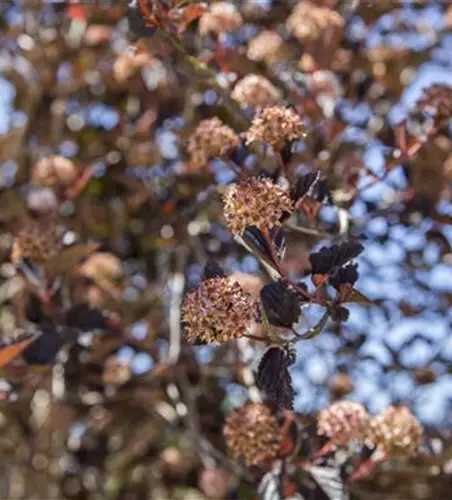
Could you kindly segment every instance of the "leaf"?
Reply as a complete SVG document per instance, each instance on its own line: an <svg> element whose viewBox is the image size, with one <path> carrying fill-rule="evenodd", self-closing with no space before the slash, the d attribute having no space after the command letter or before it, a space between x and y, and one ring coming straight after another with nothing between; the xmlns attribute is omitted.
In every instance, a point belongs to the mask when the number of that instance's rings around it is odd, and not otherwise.
<svg viewBox="0 0 452 500"><path fill-rule="evenodd" d="M294 392L288 366L295 361L295 354L293 350L277 346L269 348L263 356L259 365L256 379L257 387L266 394L267 398L280 408L293 409Z"/></svg>
<svg viewBox="0 0 452 500"><path fill-rule="evenodd" d="M280 278L279 263L275 260L275 256L269 243L261 231L256 226L250 226L245 231L242 237L236 236L235 239L258 258L265 267L269 274L274 279Z"/></svg>
<svg viewBox="0 0 452 500"><path fill-rule="evenodd" d="M263 476L258 486L257 492L260 500L283 500L282 483L282 461L278 460L274 465L272 469Z"/></svg>
<svg viewBox="0 0 452 500"><path fill-rule="evenodd" d="M26 334L16 339L12 340L4 341L0 343L0 368L2 368L8 364L20 355L26 349L37 339L39 334Z"/></svg>
<svg viewBox="0 0 452 500"><path fill-rule="evenodd" d="M268 322L273 325L277 326L290 327L295 323L297 323L301 312L300 308L302 301L300 296L291 288L285 283L280 280L271 283L262 288L260 295L261 300Z"/></svg>
<svg viewBox="0 0 452 500"><path fill-rule="evenodd" d="M99 244L75 244L73 246L63 249L56 258L52 259L45 263L45 269L54 275L63 274L70 271L79 264L79 262L87 257L99 248Z"/></svg>
<svg viewBox="0 0 452 500"><path fill-rule="evenodd" d="M355 289L353 288L347 295L346 299L345 299L344 303L356 303L358 304L371 306L374 305L373 301Z"/></svg>
<svg viewBox="0 0 452 500"><path fill-rule="evenodd" d="M318 485L320 487L330 500L349 500L349 494L346 488L344 481L341 476L339 467L321 466L308 466L306 468L310 473Z"/></svg>
<svg viewBox="0 0 452 500"><path fill-rule="evenodd" d="M175 21L177 21L178 33L181 34L186 30L189 24L197 19L203 15L208 9L207 4L203 2L191 4L181 9L177 9L171 12L171 18Z"/></svg>
<svg viewBox="0 0 452 500"><path fill-rule="evenodd" d="M312 269L312 274L325 274L330 273L336 269L343 266L353 259L360 255L364 248L359 242L345 242L338 245L333 245L330 247L322 247L319 251L310 254L309 259Z"/></svg>
<svg viewBox="0 0 452 500"><path fill-rule="evenodd" d="M219 264L215 261L211 259L209 259L206 264L204 268L203 279L204 280L210 279L218 277L225 277L226 275L225 273Z"/></svg>
<svg viewBox="0 0 452 500"><path fill-rule="evenodd" d="M106 319L103 314L99 309L90 308L87 303L76 303L66 314L66 324L70 327L76 328L82 331L87 331L99 329L102 330L107 329L108 325Z"/></svg>
<svg viewBox="0 0 452 500"><path fill-rule="evenodd" d="M147 0L131 0L127 7L127 17L130 31L131 31L138 36L143 37L153 37L157 30L157 27L151 25L150 19L146 19L147 15L147 11L151 11L149 6L147 6Z"/></svg>
<svg viewBox="0 0 452 500"><path fill-rule="evenodd" d="M43 326L41 333L33 343L32 343L23 351L22 356L26 363L30 365L50 365L54 364L58 353L62 347L64 342L62 338L52 325Z"/></svg>

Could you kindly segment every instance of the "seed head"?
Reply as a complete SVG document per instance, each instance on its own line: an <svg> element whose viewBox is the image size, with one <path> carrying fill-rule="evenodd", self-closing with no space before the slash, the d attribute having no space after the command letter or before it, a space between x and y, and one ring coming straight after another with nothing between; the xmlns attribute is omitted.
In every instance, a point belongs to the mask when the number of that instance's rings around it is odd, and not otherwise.
<svg viewBox="0 0 452 500"><path fill-rule="evenodd" d="M55 155L50 157L41 159L38 163L35 164L32 170L31 181L35 184L47 187L53 187L56 185L68 186L74 182L78 174L77 168L71 160L59 155Z"/></svg>
<svg viewBox="0 0 452 500"><path fill-rule="evenodd" d="M223 195L224 213L230 231L235 235L241 235L248 226L255 226L262 230L280 225L280 221L284 214L289 214L292 212L293 204L287 191L274 184L271 180L264 178L250 178L235 184L229 186Z"/></svg>
<svg viewBox="0 0 452 500"><path fill-rule="evenodd" d="M301 41L308 40L317 40L327 28L331 28L341 29L344 25L344 19L335 11L327 7L317 6L310 2L303 1L297 4L287 20L287 25L295 37Z"/></svg>
<svg viewBox="0 0 452 500"><path fill-rule="evenodd" d="M226 419L223 431L228 447L231 451L232 457L236 460L242 457L247 466L264 464L273 461L277 456L280 446L280 438L279 431L276 420L269 407L264 404L248 402L242 407L233 411Z"/></svg>
<svg viewBox="0 0 452 500"><path fill-rule="evenodd" d="M242 26L243 20L240 14L234 5L226 2L217 2L212 5L209 11L202 15L199 21L198 29L200 34L204 36L210 33L217 34L233 32Z"/></svg>
<svg viewBox="0 0 452 500"><path fill-rule="evenodd" d="M36 264L41 264L56 257L59 253L63 246L62 235L63 237L63 228L57 221L52 218L47 218L37 221L33 220L26 223L19 231L14 242L12 252L12 260L17 261L22 258L27 258Z"/></svg>
<svg viewBox="0 0 452 500"><path fill-rule="evenodd" d="M218 277L203 281L199 286L187 294L182 305L182 317L185 324L185 332L188 341L193 341L199 338L208 343L221 343L241 337L245 334L256 312L256 307L250 296L244 292L238 283L227 277Z"/></svg>
<svg viewBox="0 0 452 500"><path fill-rule="evenodd" d="M265 143L271 146L276 150L281 150L285 145L289 141L302 138L305 132L301 118L293 109L280 106L269 106L261 108L257 111L254 117L250 128L246 133L247 143L258 141Z"/></svg>
<svg viewBox="0 0 452 500"><path fill-rule="evenodd" d="M190 138L188 144L188 152L190 153L192 163L196 165L205 166L212 157L219 156L226 154L228 150L232 149L240 144L240 139L233 129L226 125L218 118L214 118L201 121L195 131Z"/></svg>
<svg viewBox="0 0 452 500"><path fill-rule="evenodd" d="M283 44L283 40L275 31L266 30L261 32L258 36L253 39L248 43L247 56L250 60L259 61L257 62L263 61L269 64L277 60L277 59L280 54Z"/></svg>
<svg viewBox="0 0 452 500"><path fill-rule="evenodd" d="M365 438L369 423L369 419L366 409L360 404L349 401L339 401L332 404L327 408L321 412L318 418L318 434L327 436L336 444L341 445L345 445L354 440L361 442Z"/></svg>
<svg viewBox="0 0 452 500"><path fill-rule="evenodd" d="M245 77L236 84L232 92L231 97L244 106L256 107L272 105L276 103L281 96L279 91L269 80L262 76L254 74L250 74Z"/></svg>
<svg viewBox="0 0 452 500"><path fill-rule="evenodd" d="M423 432L422 426L408 408L402 407L391 406L375 417L371 419L370 424L369 436L371 441L378 445L388 456L408 456L414 453L420 442Z"/></svg>
<svg viewBox="0 0 452 500"><path fill-rule="evenodd" d="M439 119L446 118L450 118L452 115L452 87L440 84L435 84L424 90L423 94L416 104L416 107L433 114Z"/></svg>

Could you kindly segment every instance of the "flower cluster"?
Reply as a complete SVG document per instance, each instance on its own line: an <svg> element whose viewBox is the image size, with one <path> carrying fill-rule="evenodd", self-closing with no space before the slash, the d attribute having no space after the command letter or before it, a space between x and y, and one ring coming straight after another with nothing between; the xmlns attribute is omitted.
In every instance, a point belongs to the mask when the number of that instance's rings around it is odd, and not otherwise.
<svg viewBox="0 0 452 500"><path fill-rule="evenodd" d="M334 444L341 445L347 445L350 441L363 442L366 436L369 424L369 417L367 412L361 404L350 401L338 401L322 411L319 416L317 427L319 435L323 435L331 439Z"/></svg>
<svg viewBox="0 0 452 500"><path fill-rule="evenodd" d="M246 133L247 143L258 142L262 142L272 146L276 151L280 150L285 146L287 142L302 138L305 134L305 128L299 115L291 108L279 106L268 106L262 108L257 111L254 117L250 128Z"/></svg>
<svg viewBox="0 0 452 500"><path fill-rule="evenodd" d="M287 20L287 25L295 37L300 40L317 40L327 28L331 27L343 29L344 24L344 19L335 11L327 7L317 6L308 1L304 1L297 4Z"/></svg>
<svg viewBox="0 0 452 500"><path fill-rule="evenodd" d="M413 454L419 446L423 433L422 426L408 408L400 406L391 406L378 415L371 419L369 435L371 441L381 448L387 456L408 456Z"/></svg>
<svg viewBox="0 0 452 500"><path fill-rule="evenodd" d="M210 33L217 34L233 32L242 26L243 20L240 14L234 5L226 2L216 2L211 6L210 10L202 15L199 21L198 27L200 35L206 35Z"/></svg>
<svg viewBox="0 0 452 500"><path fill-rule="evenodd" d="M31 176L31 181L35 184L47 187L53 187L57 185L68 186L74 182L78 174L77 168L71 160L59 155L55 155L47 158L43 158L34 165Z"/></svg>
<svg viewBox="0 0 452 500"><path fill-rule="evenodd" d="M236 84L230 96L243 106L260 107L274 104L281 98L281 93L269 80L262 76L254 74L250 74L245 77Z"/></svg>
<svg viewBox="0 0 452 500"><path fill-rule="evenodd" d="M227 188L223 196L224 208L224 214L229 228L232 233L236 235L241 235L248 226L255 226L262 230L280 225L283 216L292 212L292 202L286 190L274 184L271 180L263 178L248 178Z"/></svg>
<svg viewBox="0 0 452 500"><path fill-rule="evenodd" d="M226 125L218 118L214 118L201 121L189 140L188 145L188 151L191 156L191 162L195 165L204 167L212 157L224 155L227 151L237 147L240 143L240 139L233 129Z"/></svg>
<svg viewBox="0 0 452 500"><path fill-rule="evenodd" d="M41 264L56 257L62 249L63 245L62 237L63 235L63 228L53 219L46 218L38 221L34 220L28 221L18 232L14 241L12 252L12 260L17 261L23 258L27 258L36 264Z"/></svg>
<svg viewBox="0 0 452 500"><path fill-rule="evenodd" d="M193 341L199 338L206 343L220 343L238 338L246 334L248 328L256 313L256 306L249 295L243 291L242 287L238 283L227 277L216 277L204 281L197 287L186 295L182 307L182 317L185 327L185 333L188 340Z"/></svg>
<svg viewBox="0 0 452 500"><path fill-rule="evenodd" d="M284 41L276 32L268 30L264 30L248 43L247 56L250 60L259 61L257 62L263 61L269 64L275 62L278 58L282 49Z"/></svg>
<svg viewBox="0 0 452 500"><path fill-rule="evenodd" d="M233 411L226 419L223 431L228 447L231 451L232 456L235 460L242 458L247 466L263 464L273 461L276 457L280 448L280 437L276 419L269 407L263 404L249 402L240 408Z"/></svg>

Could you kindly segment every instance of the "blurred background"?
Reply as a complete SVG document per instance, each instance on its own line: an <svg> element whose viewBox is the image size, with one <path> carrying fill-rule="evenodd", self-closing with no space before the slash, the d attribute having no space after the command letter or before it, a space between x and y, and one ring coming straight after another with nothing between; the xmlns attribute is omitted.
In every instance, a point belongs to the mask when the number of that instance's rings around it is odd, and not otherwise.
<svg viewBox="0 0 452 500"><path fill-rule="evenodd" d="M433 499L450 490L452 409L452 130L450 123L432 135L431 117L418 112L417 101L431 84L452 85L452 9L446 1L297 1L246 0L234 2L244 22L230 33L200 34L195 20L182 35L184 51L208 63L217 76L217 87L207 80L160 33L141 39L130 31L124 0L62 1L0 1L0 334L10 340L32 322L22 312L30 305L24 281L10 255L19 226L31 214L56 213L66 226L65 243L86 242L100 245L69 279L71 292L122 325L123 336L88 329L60 353L55 366L23 364L2 371L0 413L0 498L125 498L254 498L245 485L230 478L237 472L228 468L220 429L224 412L248 398L238 371L235 347L183 346L178 365L169 369L166 363L169 324L183 292L199 283L207 258L214 258L256 294L267 279L256 258L236 243L225 226L219 193L236 175L218 158L202 169L191 163L186 143L201 119L217 116L240 133L254 113L249 107L231 107L221 94L249 73L266 76L281 92L281 100L306 110L307 137L295 145L290 163L298 173L319 169L331 183L334 204L322 207L315 230L305 233L290 229L286 268L296 277L308 270L307 254L335 238L346 217L346 234L363 242L365 250L358 260L360 277L355 288L372 300L372 305L351 304L349 321L330 324L314 341L299 343L297 362L290 369L296 394L295 411L309 418L333 400L343 396L363 403L373 414L397 401L409 406L425 426L429 442L439 459L381 470L356 487L356 498ZM33 169L40 159L56 155L66 158L76 171L67 192L52 183L37 182ZM314 15L303 18L308 35L298 34L287 20L298 3L333 10L342 20L335 35ZM240 148L240 165L252 171L270 172L276 168L273 156ZM400 124L423 145L407 159L397 162L396 124ZM309 306L297 330L303 332L318 321L320 312ZM273 49L265 38L252 45L261 32L277 34L280 40ZM221 466L213 476L206 472L214 464Z"/></svg>

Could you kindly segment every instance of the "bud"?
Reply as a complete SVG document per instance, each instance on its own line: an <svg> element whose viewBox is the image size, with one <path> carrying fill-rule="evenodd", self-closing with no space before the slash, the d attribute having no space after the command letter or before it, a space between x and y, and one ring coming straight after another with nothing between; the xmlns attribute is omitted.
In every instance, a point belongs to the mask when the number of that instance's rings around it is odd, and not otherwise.
<svg viewBox="0 0 452 500"><path fill-rule="evenodd" d="M38 221L33 220L26 223L19 231L15 238L12 251L12 260L17 261L22 258L27 258L36 264L41 264L56 257L63 247L63 228L57 221L52 218L46 218Z"/></svg>
<svg viewBox="0 0 452 500"><path fill-rule="evenodd" d="M210 159L216 156L220 156L226 154L228 150L235 148L240 145L240 139L233 129L226 125L218 118L213 118L201 121L195 131L191 136L188 143L188 152L190 153L192 163L196 165L203 166L207 164Z"/></svg>
<svg viewBox="0 0 452 500"><path fill-rule="evenodd" d="M262 76L255 74L251 74L238 81L231 94L232 98L238 102L243 106L258 107L275 104L279 100L281 96L280 92L269 80Z"/></svg>
<svg viewBox="0 0 452 500"><path fill-rule="evenodd" d="M249 178L228 187L223 195L224 213L230 231L235 235L242 235L246 228L250 226L255 226L261 230L264 230L281 224L281 220L284 214L289 214L292 212L293 204L287 191L274 184L271 180L264 178Z"/></svg>
<svg viewBox="0 0 452 500"><path fill-rule="evenodd" d="M202 15L199 21L198 28L200 34L204 36L210 33L217 34L233 32L242 26L243 20L239 12L233 4L225 2L217 2L210 6L210 10Z"/></svg>
<svg viewBox="0 0 452 500"><path fill-rule="evenodd" d="M256 307L250 296L244 292L238 283L227 277L218 277L203 281L200 285L186 295L182 307L182 318L185 325L185 331L188 341L194 341L199 338L207 343L225 342L244 336L256 312Z"/></svg>
<svg viewBox="0 0 452 500"><path fill-rule="evenodd" d="M32 183L47 187L53 187L57 185L67 186L72 184L78 176L78 170L72 161L60 155L55 155L50 157L41 159L32 169L31 178Z"/></svg>
<svg viewBox="0 0 452 500"><path fill-rule="evenodd" d="M283 45L283 40L275 31L266 30L261 32L258 36L253 39L248 43L247 56L249 59L259 62L263 61L270 64L276 61L280 56Z"/></svg>
<svg viewBox="0 0 452 500"><path fill-rule="evenodd" d="M280 448L280 435L275 416L271 412L270 408L264 404L248 402L242 407L235 410L226 418L223 433L234 460L242 458L247 466L265 464L271 462L276 458Z"/></svg>
<svg viewBox="0 0 452 500"><path fill-rule="evenodd" d="M246 132L247 143L258 141L265 143L271 146L276 150L280 150L290 141L302 138L305 134L305 130L300 116L291 108L287 108L280 106L270 106L259 109L254 116L250 129Z"/></svg>
<svg viewBox="0 0 452 500"><path fill-rule="evenodd" d="M369 436L370 440L380 447L384 451L387 456L408 456L413 454L419 445L423 432L422 426L409 409L405 407L391 406L378 415L371 419L370 423Z"/></svg>
<svg viewBox="0 0 452 500"><path fill-rule="evenodd" d="M332 404L319 414L317 427L319 435L324 435L331 439L334 444L346 446L350 441L355 441L362 442L365 438L368 429L369 421L368 413L361 404L350 401L339 401Z"/></svg>

